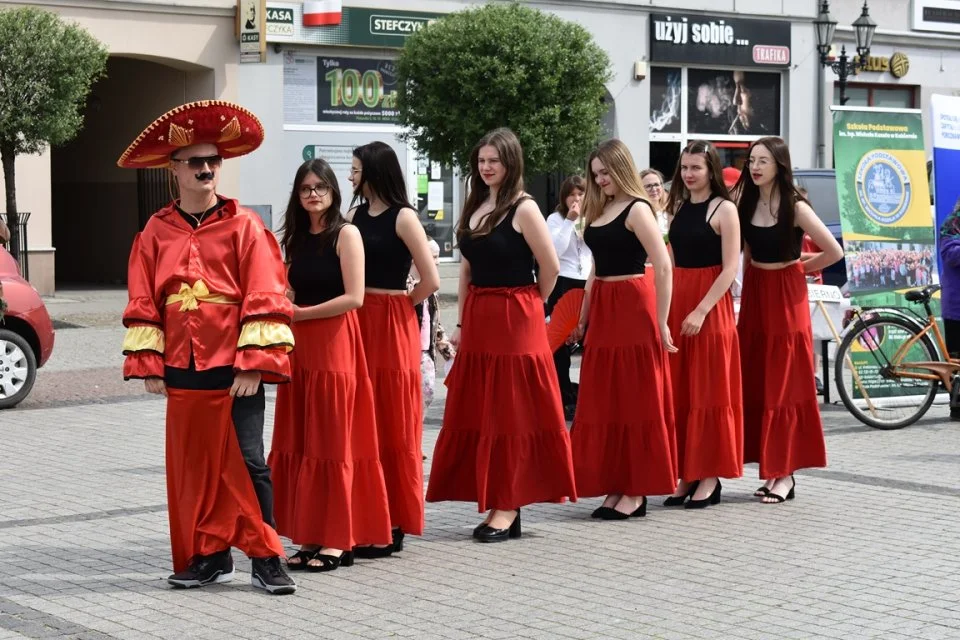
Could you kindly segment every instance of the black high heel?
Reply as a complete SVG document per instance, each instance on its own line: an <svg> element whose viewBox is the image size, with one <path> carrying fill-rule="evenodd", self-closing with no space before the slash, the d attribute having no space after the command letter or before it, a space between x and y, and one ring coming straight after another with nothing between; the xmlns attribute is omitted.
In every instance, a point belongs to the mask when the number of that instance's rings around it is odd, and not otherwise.
<svg viewBox="0 0 960 640"><path fill-rule="evenodd" d="M306 565L305 569L310 572L327 572L335 570L340 567L351 567L354 563L354 551L345 551L339 556L335 556L324 554L316 553L309 559L319 561L323 564L317 565Z"/></svg>
<svg viewBox="0 0 960 640"><path fill-rule="evenodd" d="M792 484L791 488L785 497L775 493L773 491L769 491L766 497L775 499L775 502L768 502L765 504L777 504L785 502L787 500L793 500L795 497L795 492L796 482L792 473L791 475Z"/></svg>
<svg viewBox="0 0 960 640"><path fill-rule="evenodd" d="M702 509L707 507L707 506L719 504L721 500L721 496L722 486L719 478L715 487L712 493L707 498L700 500L695 500L691 498L684 506L688 509Z"/></svg>
<svg viewBox="0 0 960 640"><path fill-rule="evenodd" d="M699 479L689 485L687 493L682 496L671 496L665 499L663 503L663 507L668 507L683 506L684 502L694 494L699 484Z"/></svg>
<svg viewBox="0 0 960 640"><path fill-rule="evenodd" d="M475 536L478 541L486 543L504 541L508 539L520 538L522 534L520 509L518 507L516 516L508 528L499 529L495 529L489 525L485 525Z"/></svg>

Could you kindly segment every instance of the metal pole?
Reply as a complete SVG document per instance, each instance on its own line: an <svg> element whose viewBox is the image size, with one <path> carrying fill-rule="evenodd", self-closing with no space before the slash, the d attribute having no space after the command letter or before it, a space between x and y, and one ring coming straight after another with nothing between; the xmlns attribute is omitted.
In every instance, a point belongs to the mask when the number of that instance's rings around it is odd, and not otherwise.
<svg viewBox="0 0 960 640"><path fill-rule="evenodd" d="M848 99L845 93L848 74L850 70L848 66L848 57L845 50L845 45L841 49L841 54L838 63L837 71L839 78L839 101L841 106L846 104Z"/></svg>

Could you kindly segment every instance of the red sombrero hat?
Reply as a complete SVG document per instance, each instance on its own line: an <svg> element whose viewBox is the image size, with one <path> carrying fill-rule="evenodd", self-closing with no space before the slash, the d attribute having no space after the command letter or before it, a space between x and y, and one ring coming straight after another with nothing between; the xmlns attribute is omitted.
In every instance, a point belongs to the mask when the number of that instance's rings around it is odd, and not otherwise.
<svg viewBox="0 0 960 640"><path fill-rule="evenodd" d="M160 168L168 166L170 155L181 148L197 144L207 143L216 145L222 158L232 158L247 154L259 147L264 138L263 126L257 117L249 111L231 102L216 100L208 100L189 103L175 108L159 117L141 133L119 158L117 165L124 168Z"/></svg>

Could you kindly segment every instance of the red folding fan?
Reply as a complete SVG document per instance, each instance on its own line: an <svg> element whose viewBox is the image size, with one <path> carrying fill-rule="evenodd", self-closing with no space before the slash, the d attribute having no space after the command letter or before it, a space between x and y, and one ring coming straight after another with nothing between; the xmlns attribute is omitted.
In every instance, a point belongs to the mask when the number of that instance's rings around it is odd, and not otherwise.
<svg viewBox="0 0 960 640"><path fill-rule="evenodd" d="M564 344L576 327L579 321L584 295L584 289L571 289L561 296L554 307L547 325L547 335L551 352L555 351Z"/></svg>

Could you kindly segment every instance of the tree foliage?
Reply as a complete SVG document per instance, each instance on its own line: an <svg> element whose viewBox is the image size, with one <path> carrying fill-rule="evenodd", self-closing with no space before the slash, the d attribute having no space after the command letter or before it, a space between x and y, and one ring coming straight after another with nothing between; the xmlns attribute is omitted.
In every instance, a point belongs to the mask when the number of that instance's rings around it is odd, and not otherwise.
<svg viewBox="0 0 960 640"><path fill-rule="evenodd" d="M80 27L63 21L56 14L32 7L0 10L0 104L0 149L5 179L7 212L13 250L17 248L17 217L14 161L17 155L41 153L49 145L60 145L72 139L82 126L85 101L93 83L104 75L108 53L101 43Z"/></svg>
<svg viewBox="0 0 960 640"><path fill-rule="evenodd" d="M517 4L493 4L457 12L440 18L407 40L398 62L400 121L410 130L405 136L434 160L467 169L472 146L489 130L505 125L516 132L524 148L527 172L534 173L577 170L601 135L601 120L608 107L603 102L606 82L611 78L609 58L584 27L556 16Z"/></svg>

